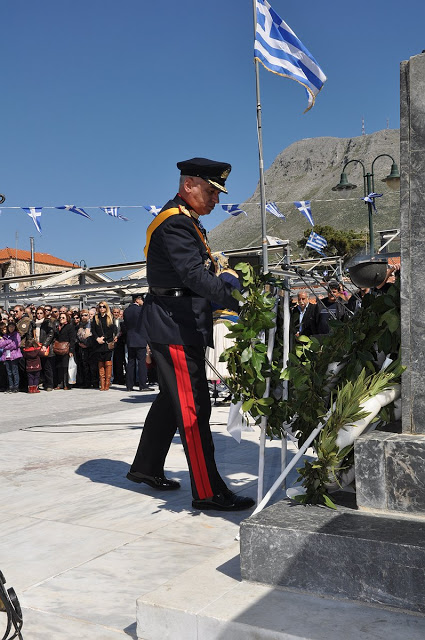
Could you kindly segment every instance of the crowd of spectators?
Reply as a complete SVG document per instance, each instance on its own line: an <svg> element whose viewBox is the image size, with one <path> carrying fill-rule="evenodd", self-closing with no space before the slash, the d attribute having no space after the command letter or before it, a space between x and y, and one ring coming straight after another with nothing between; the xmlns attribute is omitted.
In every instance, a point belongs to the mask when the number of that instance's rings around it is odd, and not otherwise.
<svg viewBox="0 0 425 640"><path fill-rule="evenodd" d="M384 281L373 289L367 288L360 288L350 293L341 281L331 280L325 284L326 296L311 296L306 288L299 291L296 299L292 301L291 316L291 334L296 337L300 335L313 336L329 335L330 329L329 319L344 321L349 317L354 315L362 306L363 301L366 295L378 295L385 292L394 281L399 270L399 266L389 266Z"/></svg>
<svg viewBox="0 0 425 640"><path fill-rule="evenodd" d="M16 304L7 312L0 306L0 391L8 393L26 392L30 393L49 392L55 390L70 390L74 388L109 390L111 384L123 386L130 392L137 383L144 389L150 389L147 384L156 384L155 367L147 347L142 354L146 356L147 380L142 380L137 371L128 372L127 328L124 319L124 309L120 306L109 306L108 301L101 301L97 306L82 310L77 307L57 306L46 303L38 306ZM131 386L127 383L130 377Z"/></svg>

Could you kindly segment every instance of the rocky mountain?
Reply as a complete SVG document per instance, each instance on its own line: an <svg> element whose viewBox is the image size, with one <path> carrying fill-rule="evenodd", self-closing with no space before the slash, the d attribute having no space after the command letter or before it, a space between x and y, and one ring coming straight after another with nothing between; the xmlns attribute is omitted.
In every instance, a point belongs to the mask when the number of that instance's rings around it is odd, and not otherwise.
<svg viewBox="0 0 425 640"><path fill-rule="evenodd" d="M294 206L293 201L311 200L312 215L316 225L327 225L347 230L368 231L368 207L360 198L364 195L362 166L358 163L350 163L346 170L348 181L357 185L355 190L340 192L332 191L332 187L339 183L343 166L348 160L357 159L364 163L366 172L371 172L371 164L379 154L390 154L399 166L399 130L382 130L372 134L351 138L339 138L327 137L304 139L294 143L280 153L265 174L266 199L277 203L279 208L286 217L286 222L267 213L267 234L291 241L292 251L296 253L296 242L310 226L306 219ZM241 215L229 218L209 232L209 240L213 250L227 250L261 245L261 230L259 184L256 191L240 208L247 211L248 217ZM378 231L399 228L399 192L394 192L382 181L390 172L392 161L387 156L374 161L375 192L384 194L382 198L376 199L377 212L374 216L375 243L378 244Z"/></svg>

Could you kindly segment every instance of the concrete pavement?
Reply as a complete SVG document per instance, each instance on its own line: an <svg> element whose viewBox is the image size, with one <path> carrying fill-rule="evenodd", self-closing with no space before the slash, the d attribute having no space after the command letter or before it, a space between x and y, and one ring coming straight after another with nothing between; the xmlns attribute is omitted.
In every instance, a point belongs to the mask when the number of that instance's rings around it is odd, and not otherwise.
<svg viewBox="0 0 425 640"><path fill-rule="evenodd" d="M117 640L127 638L146 640L226 640L312 638L333 640L367 638L394 640L404 637L413 640L425 637L425 619L418 616L287 592L240 582L237 535L240 521L250 514L199 513L192 509L188 470L179 437L175 437L168 460L167 473L181 481L181 490L165 494L128 482L125 477L137 446L143 423L154 393L126 392L121 386L104 393L94 390L77 390L35 394L0 394L1 439L0 443L0 569L18 594L24 613L23 640ZM258 430L245 434L240 446L226 433L227 407L213 407L212 423L218 466L235 491L255 497L258 460ZM280 469L280 442L272 442L267 445L266 489L272 484Z"/></svg>

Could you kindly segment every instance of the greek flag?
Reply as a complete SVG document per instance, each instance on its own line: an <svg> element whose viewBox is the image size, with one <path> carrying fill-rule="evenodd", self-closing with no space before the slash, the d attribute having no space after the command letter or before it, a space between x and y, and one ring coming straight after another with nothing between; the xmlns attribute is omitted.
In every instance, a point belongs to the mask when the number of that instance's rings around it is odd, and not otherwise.
<svg viewBox="0 0 425 640"><path fill-rule="evenodd" d="M228 213L228 214L233 216L237 216L242 213L246 216L247 216L247 214L244 210L240 209L240 205L238 204L232 204L230 205L221 205L222 209Z"/></svg>
<svg viewBox="0 0 425 640"><path fill-rule="evenodd" d="M126 221L129 219L119 214L119 208L121 207L100 207L100 209L110 216Z"/></svg>
<svg viewBox="0 0 425 640"><path fill-rule="evenodd" d="M383 195L382 193L380 194L373 192L371 193L370 193L366 196L362 198L359 199L361 199L366 203L371 203L375 212L377 212L377 209L375 205L375 200L373 200L377 197L382 197Z"/></svg>
<svg viewBox="0 0 425 640"><path fill-rule="evenodd" d="M254 55L263 65L266 69L277 74L297 81L305 87L308 97L308 103L307 112L314 104L316 95L318 94L327 78L316 61L290 28L271 7L267 0L256 0L256 29Z"/></svg>
<svg viewBox="0 0 425 640"><path fill-rule="evenodd" d="M93 219L84 211L84 209L76 207L75 205L67 205L63 206L55 207L58 209L67 210L75 213L89 219Z"/></svg>
<svg viewBox="0 0 425 640"><path fill-rule="evenodd" d="M25 208L23 206L23 210L31 217L38 232L41 234L41 224L40 224L42 208L31 207Z"/></svg>
<svg viewBox="0 0 425 640"><path fill-rule="evenodd" d="M155 217L160 213L162 209L161 207L157 207L154 205L148 205L143 207Z"/></svg>
<svg viewBox="0 0 425 640"><path fill-rule="evenodd" d="M294 204L300 212L301 213L305 216L312 226L314 226L314 223L311 212L311 201L295 201Z"/></svg>
<svg viewBox="0 0 425 640"><path fill-rule="evenodd" d="M265 209L270 213L275 216L284 220L286 220L286 218L284 214L279 210L275 202L266 202Z"/></svg>
<svg viewBox="0 0 425 640"><path fill-rule="evenodd" d="M306 247L309 247L315 250L322 255L325 256L322 250L328 244L325 238L316 233L312 231L306 243Z"/></svg>

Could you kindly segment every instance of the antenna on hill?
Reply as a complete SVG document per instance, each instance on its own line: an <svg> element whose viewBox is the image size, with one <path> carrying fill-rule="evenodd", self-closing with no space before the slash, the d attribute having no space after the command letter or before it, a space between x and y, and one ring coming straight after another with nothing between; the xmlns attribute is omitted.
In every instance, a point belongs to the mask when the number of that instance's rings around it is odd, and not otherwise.
<svg viewBox="0 0 425 640"><path fill-rule="evenodd" d="M389 118L387 118L386 123L386 128L388 131L389 127Z"/></svg>
<svg viewBox="0 0 425 640"><path fill-rule="evenodd" d="M365 127L365 123L363 115L362 117L362 135L366 135Z"/></svg>

